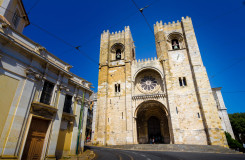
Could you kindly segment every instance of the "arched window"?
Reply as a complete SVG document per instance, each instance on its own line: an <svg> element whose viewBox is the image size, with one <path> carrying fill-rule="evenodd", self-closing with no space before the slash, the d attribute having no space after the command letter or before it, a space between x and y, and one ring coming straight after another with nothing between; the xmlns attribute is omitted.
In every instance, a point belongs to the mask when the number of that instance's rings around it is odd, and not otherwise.
<svg viewBox="0 0 245 160"><path fill-rule="evenodd" d="M180 49L179 45L179 41L177 39L173 39L172 42L172 49L175 50Z"/></svg>
<svg viewBox="0 0 245 160"><path fill-rule="evenodd" d="M120 60L121 58L121 49L117 49L116 52L116 60Z"/></svg>
<svg viewBox="0 0 245 160"><path fill-rule="evenodd" d="M171 50L176 50L183 49L185 48L185 44L184 39L182 34L177 32L172 32L174 33L170 33L167 37L167 41L168 49Z"/></svg>
<svg viewBox="0 0 245 160"><path fill-rule="evenodd" d="M112 45L111 49L110 49L112 54L111 59L112 61L117 60L125 59L124 58L124 50L125 48L123 44L121 43L116 43Z"/></svg>

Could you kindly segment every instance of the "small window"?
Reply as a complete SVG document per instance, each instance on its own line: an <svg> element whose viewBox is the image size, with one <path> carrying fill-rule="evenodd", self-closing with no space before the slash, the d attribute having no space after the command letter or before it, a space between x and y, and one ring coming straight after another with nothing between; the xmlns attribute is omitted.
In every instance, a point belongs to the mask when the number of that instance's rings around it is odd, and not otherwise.
<svg viewBox="0 0 245 160"><path fill-rule="evenodd" d="M46 81L45 82L43 88L42 94L41 95L40 102L46 104L50 105L50 103L53 91L54 85L53 83Z"/></svg>
<svg viewBox="0 0 245 160"><path fill-rule="evenodd" d="M183 86L181 77L179 77L179 85L182 86Z"/></svg>
<svg viewBox="0 0 245 160"><path fill-rule="evenodd" d="M179 43L177 39L173 39L172 42L172 48L173 50L177 50L181 48L179 48Z"/></svg>
<svg viewBox="0 0 245 160"><path fill-rule="evenodd" d="M20 19L20 15L18 11L19 10L16 10L13 16L12 21L15 27L16 29L17 27Z"/></svg>
<svg viewBox="0 0 245 160"><path fill-rule="evenodd" d="M176 106L176 112L178 115L178 108Z"/></svg>
<svg viewBox="0 0 245 160"><path fill-rule="evenodd" d="M120 84L118 84L118 92L120 92Z"/></svg>
<svg viewBox="0 0 245 160"><path fill-rule="evenodd" d="M115 84L115 92L118 93L120 92L120 84Z"/></svg>
<svg viewBox="0 0 245 160"><path fill-rule="evenodd" d="M200 118L200 114L198 113L197 112L198 118Z"/></svg>
<svg viewBox="0 0 245 160"><path fill-rule="evenodd" d="M179 77L179 85L182 86L187 86L187 84L186 77Z"/></svg>
<svg viewBox="0 0 245 160"><path fill-rule="evenodd" d="M72 97L73 96L67 95L66 94L65 101L63 111L63 112L70 113L71 113Z"/></svg>
<svg viewBox="0 0 245 160"><path fill-rule="evenodd" d="M187 86L186 78L184 76L183 78L183 85L186 86Z"/></svg>
<svg viewBox="0 0 245 160"><path fill-rule="evenodd" d="M121 51L122 50L118 49L116 51L116 60L120 60L121 58Z"/></svg>
<svg viewBox="0 0 245 160"><path fill-rule="evenodd" d="M115 84L115 92L118 92L117 88L117 84Z"/></svg>

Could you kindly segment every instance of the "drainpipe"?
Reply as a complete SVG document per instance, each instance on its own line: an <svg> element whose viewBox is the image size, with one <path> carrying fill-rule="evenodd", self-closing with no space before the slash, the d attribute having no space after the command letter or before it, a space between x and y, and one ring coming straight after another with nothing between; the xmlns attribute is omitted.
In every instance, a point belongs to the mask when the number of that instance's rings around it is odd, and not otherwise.
<svg viewBox="0 0 245 160"><path fill-rule="evenodd" d="M84 99L84 95L85 91L83 93L82 104L81 102L80 116L79 120L78 133L77 143L76 154L80 153L79 152L79 145L80 141L81 129L82 124L83 112Z"/></svg>

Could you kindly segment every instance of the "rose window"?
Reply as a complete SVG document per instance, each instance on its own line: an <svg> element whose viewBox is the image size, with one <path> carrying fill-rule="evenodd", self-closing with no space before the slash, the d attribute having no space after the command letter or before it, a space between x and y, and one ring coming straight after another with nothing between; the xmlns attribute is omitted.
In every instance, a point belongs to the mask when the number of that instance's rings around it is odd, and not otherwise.
<svg viewBox="0 0 245 160"><path fill-rule="evenodd" d="M140 83L143 90L150 91L154 90L156 88L157 84L157 82L155 78L151 76L145 76L145 77L141 79Z"/></svg>

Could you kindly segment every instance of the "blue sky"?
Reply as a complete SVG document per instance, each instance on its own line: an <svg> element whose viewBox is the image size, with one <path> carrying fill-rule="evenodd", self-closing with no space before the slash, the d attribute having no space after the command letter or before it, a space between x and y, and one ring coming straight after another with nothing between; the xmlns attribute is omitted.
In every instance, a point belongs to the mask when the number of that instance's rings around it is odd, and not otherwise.
<svg viewBox="0 0 245 160"><path fill-rule="evenodd" d="M125 26L129 25L136 45L136 58L139 59L152 57L156 57L155 43L154 37L142 16L137 10L131 0L94 0L87 1L71 0L67 1L61 0L23 0L24 5L28 14L31 24L24 29L24 34L36 42L47 48L47 50L74 67L70 70L74 73L93 83L94 91L97 91L98 71L100 40L100 35L103 31L108 29L112 32L123 30ZM223 98L228 109L228 113L245 112L245 106L243 101L245 98L245 44L245 5L243 5L243 0L207 0L203 1L191 0L186 1L180 0L169 1L159 0L134 0L140 8L154 2L152 5L144 10L144 14L152 27L157 21L170 22L180 20L182 16L184 17L188 16L192 18L193 24L203 61L208 73L212 87L222 87ZM83 53L77 51L68 45L44 32L39 29L32 24L35 24L75 46L81 46L80 48ZM86 54L94 60L92 61L86 58L83 54Z"/></svg>

